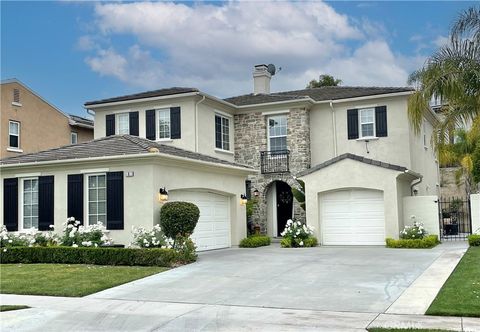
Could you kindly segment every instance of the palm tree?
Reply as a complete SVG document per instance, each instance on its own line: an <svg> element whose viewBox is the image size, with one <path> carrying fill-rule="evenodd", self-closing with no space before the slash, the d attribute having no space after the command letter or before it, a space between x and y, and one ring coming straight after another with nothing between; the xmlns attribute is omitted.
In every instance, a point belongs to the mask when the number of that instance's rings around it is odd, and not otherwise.
<svg viewBox="0 0 480 332"><path fill-rule="evenodd" d="M455 143L449 143L439 142L438 148L439 152L439 160L440 166L458 166L458 169L455 174L457 185L463 180L465 186L466 194L469 195L474 191L476 191L479 180L477 173L478 163L480 163L477 155L480 150L480 117L477 117L470 130L458 129L455 132Z"/></svg>
<svg viewBox="0 0 480 332"><path fill-rule="evenodd" d="M429 109L430 100L435 97L447 102L442 107L441 111L443 118L436 129L437 133L434 144L444 141L450 132L456 128L463 127L479 116L480 112L480 5L468 9L459 16L452 26L451 31L451 37L449 43L439 49L431 56L427 60L424 66L410 75L408 82L417 86L417 91L409 98L408 111L410 121L416 133L420 132L423 116Z"/></svg>

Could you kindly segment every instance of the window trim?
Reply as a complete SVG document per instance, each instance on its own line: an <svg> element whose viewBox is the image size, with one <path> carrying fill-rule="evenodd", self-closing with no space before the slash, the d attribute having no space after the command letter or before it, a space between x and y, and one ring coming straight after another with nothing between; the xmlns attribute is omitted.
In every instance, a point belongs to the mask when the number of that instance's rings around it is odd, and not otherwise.
<svg viewBox="0 0 480 332"><path fill-rule="evenodd" d="M73 132L72 130L71 134L71 138L70 143L73 144L77 144L78 142L78 134L77 132ZM75 142L73 142L73 137L75 137Z"/></svg>
<svg viewBox="0 0 480 332"><path fill-rule="evenodd" d="M272 152L271 147L270 139L273 138L286 137L286 149L284 150L277 150L280 151L287 151L288 149L288 118L287 114L276 114L267 117L267 150ZM285 135L279 135L271 136L270 133L269 120L272 118L277 117L281 117L279 116L284 116L286 119L286 129L287 131Z"/></svg>
<svg viewBox="0 0 480 332"><path fill-rule="evenodd" d="M9 127L8 134L9 132L8 141L8 148L14 149L18 149L19 150L21 146L20 136L21 124L19 121L11 120L9 120ZM10 131L10 124L13 123L14 123L18 125L18 134L12 134ZM10 146L10 136L17 136L18 144L18 146L14 147L15 146Z"/></svg>
<svg viewBox="0 0 480 332"><path fill-rule="evenodd" d="M155 111L155 135L156 141L172 141L171 136L171 112L170 108L156 108ZM162 112L166 112L168 113L169 123L168 122L169 129L169 133L168 137L160 138L160 113Z"/></svg>
<svg viewBox="0 0 480 332"><path fill-rule="evenodd" d="M358 116L359 134L359 139L377 138L376 133L376 111L375 107L367 107L369 108L364 108L358 109ZM362 128L362 124L373 124L373 135L371 136L364 136L363 133ZM372 122L368 122L362 123L362 112L366 112L364 111L372 111L373 113L373 120Z"/></svg>
<svg viewBox="0 0 480 332"><path fill-rule="evenodd" d="M214 123L214 143L215 149L219 152L231 152L231 146L232 148L231 139L231 129L232 117L219 112L215 112ZM217 147L216 136L217 132L216 131L216 119L217 115L221 120L221 128L220 126L221 133L220 131L221 137L221 147ZM223 119L228 120L228 131L229 129L228 136L228 149L224 149L224 142L225 144L223 137L224 137L223 126Z"/></svg>
<svg viewBox="0 0 480 332"><path fill-rule="evenodd" d="M130 123L129 112L122 112L120 113L116 113L115 116L115 134L117 135L121 135L130 134ZM127 133L120 134L120 117L122 116L126 116L127 120Z"/></svg>
<svg viewBox="0 0 480 332"><path fill-rule="evenodd" d="M31 228L25 228L24 225L24 182L27 180L37 180L37 195L39 195L39 186L38 188L39 177L37 176L31 176L27 177L19 178L20 182L19 189L18 187L19 193L19 197L18 202L19 206L18 221L18 232L21 232L29 230ZM39 218L39 209L37 212L37 218ZM39 203L37 200L37 205L39 205ZM38 230L38 225L36 226L37 230Z"/></svg>
<svg viewBox="0 0 480 332"><path fill-rule="evenodd" d="M103 172L98 172L100 173L91 173L85 174L84 179L84 188L87 190L84 190L84 200L85 204L84 211L84 217L83 224L84 226L88 226L90 225L89 216L90 216L89 212L89 178L92 176L101 176L101 175L105 176L105 224L103 225L106 229L107 225L107 191L107 173ZM96 215L98 216L98 212ZM98 203L98 198L97 201Z"/></svg>

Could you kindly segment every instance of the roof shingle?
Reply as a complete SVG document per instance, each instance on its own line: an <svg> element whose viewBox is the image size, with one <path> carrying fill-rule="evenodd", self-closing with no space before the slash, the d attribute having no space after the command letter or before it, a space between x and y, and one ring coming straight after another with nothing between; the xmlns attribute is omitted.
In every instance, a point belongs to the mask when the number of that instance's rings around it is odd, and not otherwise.
<svg viewBox="0 0 480 332"><path fill-rule="evenodd" d="M157 148L159 153L195 160L230 166L245 168L251 168L247 166L202 154L159 143L135 136L127 135L114 135L87 142L51 149L35 153L21 155L0 160L0 165L24 164L25 163L83 159L103 157L109 157L131 155L136 155L149 153L151 148Z"/></svg>

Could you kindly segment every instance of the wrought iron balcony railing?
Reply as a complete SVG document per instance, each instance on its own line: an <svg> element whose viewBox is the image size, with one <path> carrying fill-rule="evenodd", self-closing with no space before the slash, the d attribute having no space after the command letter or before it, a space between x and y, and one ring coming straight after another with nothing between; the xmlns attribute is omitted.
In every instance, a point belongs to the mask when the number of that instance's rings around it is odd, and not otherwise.
<svg viewBox="0 0 480 332"><path fill-rule="evenodd" d="M261 174L276 173L284 173L289 172L289 150L281 150L279 151L260 151L261 157Z"/></svg>

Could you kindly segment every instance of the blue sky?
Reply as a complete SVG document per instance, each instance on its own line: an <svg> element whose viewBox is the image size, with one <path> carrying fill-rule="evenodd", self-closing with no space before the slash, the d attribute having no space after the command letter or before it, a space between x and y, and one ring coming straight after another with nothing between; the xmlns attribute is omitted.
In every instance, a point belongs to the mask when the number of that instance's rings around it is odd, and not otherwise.
<svg viewBox="0 0 480 332"><path fill-rule="evenodd" d="M475 2L326 2L322 3L278 2L141 3L123 2L9 2L1 1L1 79L18 78L50 102L68 113L85 115L82 105L85 101L171 86L193 86L220 97L225 97L252 92L251 74L253 65L259 63L273 63L283 69L272 79L272 90L300 89L321 73L328 73L342 79L345 85L405 85L408 73L422 65L427 56L446 40L449 25L459 12L471 6Z"/></svg>

